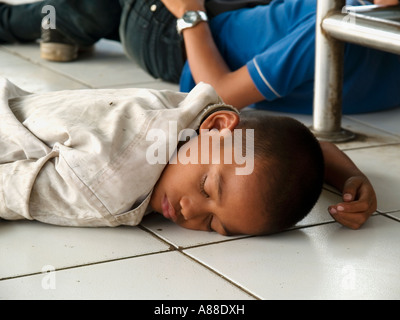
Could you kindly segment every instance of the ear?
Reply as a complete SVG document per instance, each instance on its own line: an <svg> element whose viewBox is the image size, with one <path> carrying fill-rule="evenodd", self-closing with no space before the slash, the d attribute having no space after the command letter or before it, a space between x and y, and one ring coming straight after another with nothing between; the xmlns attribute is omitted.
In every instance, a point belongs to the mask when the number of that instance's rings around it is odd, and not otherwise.
<svg viewBox="0 0 400 320"><path fill-rule="evenodd" d="M200 129L206 129L210 130L212 129L216 129L220 131L224 129L228 129L232 132L239 122L239 116L236 112L224 110L222 111L218 111L214 113L213 113L204 120L200 127Z"/></svg>

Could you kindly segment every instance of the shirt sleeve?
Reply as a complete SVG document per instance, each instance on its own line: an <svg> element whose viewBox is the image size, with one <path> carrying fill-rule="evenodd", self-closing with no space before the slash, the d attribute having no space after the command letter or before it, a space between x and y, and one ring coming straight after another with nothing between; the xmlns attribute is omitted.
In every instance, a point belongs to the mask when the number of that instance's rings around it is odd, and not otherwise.
<svg viewBox="0 0 400 320"><path fill-rule="evenodd" d="M192 75L191 72L188 62L186 62L182 71L180 79L180 91L183 92L190 92L195 86L196 85Z"/></svg>
<svg viewBox="0 0 400 320"><path fill-rule="evenodd" d="M296 28L290 33L279 41L275 43L262 53L256 56L246 64L250 75L256 86L266 99L270 101L287 96L296 88L300 86L314 77L315 39L315 24L314 19L309 18L309 21Z"/></svg>
<svg viewBox="0 0 400 320"><path fill-rule="evenodd" d="M0 193L2 200L0 204L0 217L9 220L17 220L21 219L36 220L49 224L75 226L113 226L119 224L111 216L103 205L79 179L68 166L56 150L39 159L26 159L0 165Z"/></svg>

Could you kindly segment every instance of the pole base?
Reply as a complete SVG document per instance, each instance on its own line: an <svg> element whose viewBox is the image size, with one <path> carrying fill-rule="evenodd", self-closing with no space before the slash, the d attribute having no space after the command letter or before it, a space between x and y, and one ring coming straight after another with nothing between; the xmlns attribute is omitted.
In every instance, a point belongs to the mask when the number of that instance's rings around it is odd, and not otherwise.
<svg viewBox="0 0 400 320"><path fill-rule="evenodd" d="M314 130L314 128L310 127L311 132L315 135L317 139L322 141L337 142L346 142L352 140L356 137L356 134L350 131L343 129L342 130L333 132L321 131Z"/></svg>

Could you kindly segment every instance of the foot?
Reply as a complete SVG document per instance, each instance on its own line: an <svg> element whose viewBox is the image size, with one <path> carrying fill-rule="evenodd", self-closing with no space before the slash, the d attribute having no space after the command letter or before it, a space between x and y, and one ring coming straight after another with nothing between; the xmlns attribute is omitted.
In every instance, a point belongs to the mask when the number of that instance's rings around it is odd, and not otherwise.
<svg viewBox="0 0 400 320"><path fill-rule="evenodd" d="M42 58L46 60L61 62L67 62L72 61L76 59L78 55L78 45L64 35L56 29L50 28L49 21L44 21L42 25L41 32L40 53Z"/></svg>

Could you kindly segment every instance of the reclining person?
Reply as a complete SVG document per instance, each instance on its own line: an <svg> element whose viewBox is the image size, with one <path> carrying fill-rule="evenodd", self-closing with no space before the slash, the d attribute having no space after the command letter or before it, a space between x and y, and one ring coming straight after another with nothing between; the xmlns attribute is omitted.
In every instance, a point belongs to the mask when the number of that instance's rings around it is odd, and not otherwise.
<svg viewBox="0 0 400 320"><path fill-rule="evenodd" d="M271 116L263 111L238 111L223 102L210 85L200 83L189 93L147 89L119 89L73 90L34 94L26 92L4 79L0 79L0 217L9 220L27 219L68 226L100 226L137 225L148 212L155 211L183 227L197 230L214 231L224 235L247 234L269 234L284 230L294 225L308 214L319 197L324 179L343 192L343 202L329 207L330 212L337 221L351 228L359 228L376 209L376 197L370 182L344 154L332 144L318 142L309 130L299 122L291 118ZM177 136L187 128L193 134Z"/></svg>

